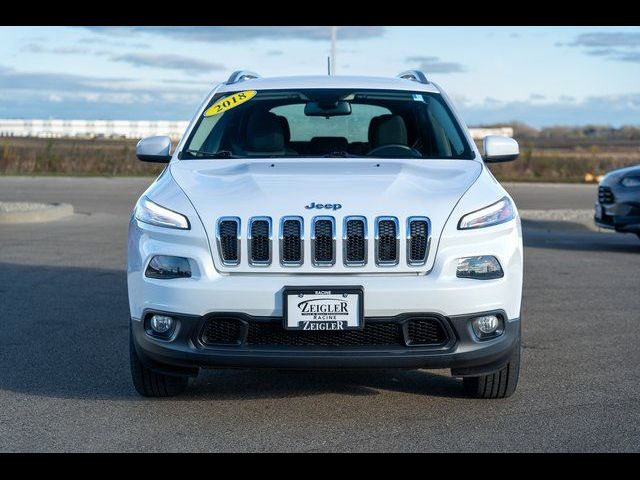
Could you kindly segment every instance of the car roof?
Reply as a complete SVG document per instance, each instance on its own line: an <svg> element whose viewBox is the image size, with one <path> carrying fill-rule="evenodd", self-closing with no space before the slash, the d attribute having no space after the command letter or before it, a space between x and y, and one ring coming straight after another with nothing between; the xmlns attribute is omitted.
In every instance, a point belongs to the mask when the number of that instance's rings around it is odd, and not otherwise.
<svg viewBox="0 0 640 480"><path fill-rule="evenodd" d="M219 93L243 90L262 90L285 89L320 88L370 89L417 91L440 93L439 89L432 83L422 83L405 79L389 77L316 75L318 76L295 76L258 78L245 80L230 84L223 83L218 91Z"/></svg>

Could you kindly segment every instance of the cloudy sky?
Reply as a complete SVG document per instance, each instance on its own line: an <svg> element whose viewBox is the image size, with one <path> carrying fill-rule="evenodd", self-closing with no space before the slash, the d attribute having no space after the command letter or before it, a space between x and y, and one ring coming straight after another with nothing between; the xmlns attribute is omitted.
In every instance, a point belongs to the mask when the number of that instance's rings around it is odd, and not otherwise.
<svg viewBox="0 0 640 480"><path fill-rule="evenodd" d="M0 118L159 119L188 119L210 89L236 69L252 69L265 76L299 74L325 74L329 43L329 27L0 27ZM392 76L407 68L420 68L449 92L469 125L519 120L535 126L596 123L613 125L640 124L640 27L338 27L337 74Z"/></svg>

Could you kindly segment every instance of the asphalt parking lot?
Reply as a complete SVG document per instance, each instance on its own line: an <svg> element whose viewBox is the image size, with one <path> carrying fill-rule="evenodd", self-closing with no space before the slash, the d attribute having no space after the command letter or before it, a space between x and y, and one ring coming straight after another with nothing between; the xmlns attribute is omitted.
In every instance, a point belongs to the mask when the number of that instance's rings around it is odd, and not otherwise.
<svg viewBox="0 0 640 480"><path fill-rule="evenodd" d="M134 201L152 179L54 178L0 177L0 201L66 202L75 205L76 215L47 224L0 225L0 451L17 451L524 451L640 451L640 240L636 236L593 232L570 224L525 222L525 278L523 308L523 362L519 388L511 399L488 401L466 399L460 381L449 376L447 371L389 371L329 373L293 373L239 370L203 372L186 394L175 399L151 400L138 397L130 382L128 362L128 304L124 271L127 219ZM507 185L520 209L592 208L596 193L595 186L521 185Z"/></svg>

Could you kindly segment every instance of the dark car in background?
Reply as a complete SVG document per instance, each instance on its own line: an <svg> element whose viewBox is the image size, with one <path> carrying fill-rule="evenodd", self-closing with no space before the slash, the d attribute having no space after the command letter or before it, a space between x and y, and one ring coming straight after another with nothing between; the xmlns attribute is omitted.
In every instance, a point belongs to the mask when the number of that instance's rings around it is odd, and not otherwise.
<svg viewBox="0 0 640 480"><path fill-rule="evenodd" d="M640 239L640 165L613 170L606 175L599 184L598 193L598 200L595 206L595 213L594 218L596 225L603 228L612 229L618 232L629 233L635 233Z"/></svg>

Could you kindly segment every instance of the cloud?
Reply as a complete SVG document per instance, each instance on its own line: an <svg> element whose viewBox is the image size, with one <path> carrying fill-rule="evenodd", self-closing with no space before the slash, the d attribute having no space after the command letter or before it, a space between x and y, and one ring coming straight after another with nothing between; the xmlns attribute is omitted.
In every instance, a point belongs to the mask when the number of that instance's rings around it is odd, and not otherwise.
<svg viewBox="0 0 640 480"><path fill-rule="evenodd" d="M578 35L573 42L567 43L557 43L556 46L582 47L587 55L598 57L608 60L633 63L640 63L640 32L591 32Z"/></svg>
<svg viewBox="0 0 640 480"><path fill-rule="evenodd" d="M417 64L419 69L425 72L427 76L431 73L439 73L443 74L456 73L467 71L461 63L441 61L439 57L431 56L410 56L405 59L406 63Z"/></svg>
<svg viewBox="0 0 640 480"><path fill-rule="evenodd" d="M56 47L52 48L46 47L38 43L30 43L19 49L23 52L32 53L47 53L68 55L69 54L85 54L90 53L90 50L86 48L74 46L70 46Z"/></svg>
<svg viewBox="0 0 640 480"><path fill-rule="evenodd" d="M259 39L276 40L301 39L305 40L326 41L330 40L330 27L326 26L124 26L120 27L98 26L85 27L95 33L123 37L140 34L148 34L161 35L189 41L210 42L230 42L247 41ZM383 36L385 27L377 26L343 26L338 28L337 36L341 40L349 40L366 39Z"/></svg>
<svg viewBox="0 0 640 480"><path fill-rule="evenodd" d="M166 54L155 55L149 54L139 54L132 53L128 54L116 55L111 57L112 61L128 63L137 67L147 67L178 70L185 71L192 73L196 73L225 70L224 66L220 64L196 59L180 55Z"/></svg>
<svg viewBox="0 0 640 480"><path fill-rule="evenodd" d="M0 117L11 118L31 118L132 119L157 119L180 120L189 119L206 94L211 90L211 85L139 85L127 78L104 78L48 72L29 73L16 71L0 65Z"/></svg>
<svg viewBox="0 0 640 480"><path fill-rule="evenodd" d="M571 46L581 46L591 48L614 47L640 47L640 32L591 32L578 35L574 41L568 44Z"/></svg>
<svg viewBox="0 0 640 480"><path fill-rule="evenodd" d="M61 73L37 72L20 72L6 67L0 66L0 89L11 90L38 90L50 92L60 91L63 92L86 91L106 91L115 88L117 83L130 81L125 78L99 78L87 76Z"/></svg>
<svg viewBox="0 0 640 480"><path fill-rule="evenodd" d="M640 116L640 93L629 93L620 95L591 96L580 100L567 96L561 96L558 100L545 102L515 101L506 102L489 99L476 104L467 102L460 104L460 109L467 123L476 125L520 121L536 127L560 125L608 124L617 127L624 125L638 125Z"/></svg>

